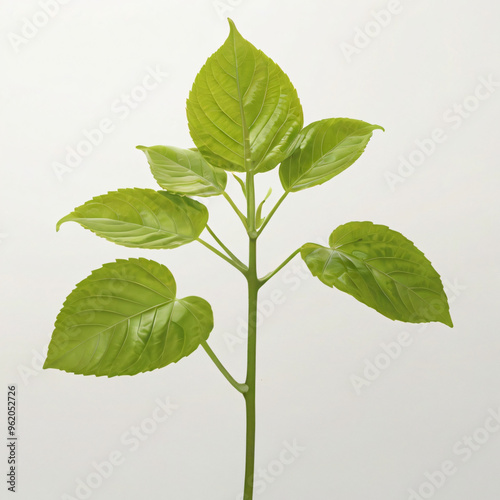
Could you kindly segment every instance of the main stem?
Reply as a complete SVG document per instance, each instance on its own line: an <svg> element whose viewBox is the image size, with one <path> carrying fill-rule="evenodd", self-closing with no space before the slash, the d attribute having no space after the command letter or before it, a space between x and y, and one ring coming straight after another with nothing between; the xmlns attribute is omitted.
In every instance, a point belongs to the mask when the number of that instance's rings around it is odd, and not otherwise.
<svg viewBox="0 0 500 500"><path fill-rule="evenodd" d="M253 495L255 460L255 432L256 422L255 413L256 375L256 343L257 323L256 325L259 282L257 274L257 236L255 222L255 200L254 177L253 172L247 172L247 211L249 246L249 259L248 270L246 274L248 285L248 340L247 363L247 375L245 383L248 389L244 394L246 406L246 457L244 491L244 500L252 500Z"/></svg>

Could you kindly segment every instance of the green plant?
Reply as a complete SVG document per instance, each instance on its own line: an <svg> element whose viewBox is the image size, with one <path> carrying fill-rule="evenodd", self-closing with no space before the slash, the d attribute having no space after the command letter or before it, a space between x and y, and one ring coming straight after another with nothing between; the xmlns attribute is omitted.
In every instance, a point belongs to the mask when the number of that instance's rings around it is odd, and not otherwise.
<svg viewBox="0 0 500 500"><path fill-rule="evenodd" d="M364 150L374 130L383 128L362 121L343 118L325 119L303 127L302 109L296 91L283 71L269 58L243 38L230 20L230 33L225 43L207 61L195 79L187 104L189 129L196 149L181 149L165 146L137 147L146 154L152 173L164 192L147 189L121 189L95 198L79 207L58 222L57 230L63 222L74 221L109 241L129 247L151 249L171 249L196 240L242 273L248 282L248 335L247 376L244 383L237 382L222 365L207 343L213 324L212 307L201 297L177 298L174 277L164 265L145 259L120 260L106 264L79 283L66 300L58 316L44 368L55 368L78 374L102 376L132 375L163 367L188 355L201 345L233 387L243 395L246 405L246 459L244 500L252 500L253 494L255 432L256 340L256 316L259 289L299 253L312 273L327 285L342 290L390 319L416 323L436 321L452 326L447 299L439 276L422 252L398 232L371 222L350 222L335 229L330 236L328 247L308 242L296 250L273 271L262 277L257 275L257 241L278 208L289 194L324 183L352 165ZM242 263L209 227L207 207L188 196L206 197L220 195L226 199L241 221L248 237L248 264ZM262 216L264 200L257 206L254 185L256 175L272 170L280 164L279 173L284 192L266 217ZM246 200L246 213L240 210L226 190L228 170L242 187ZM210 234L220 249L200 238L204 229ZM245 173L245 179L238 177L234 172Z"/></svg>

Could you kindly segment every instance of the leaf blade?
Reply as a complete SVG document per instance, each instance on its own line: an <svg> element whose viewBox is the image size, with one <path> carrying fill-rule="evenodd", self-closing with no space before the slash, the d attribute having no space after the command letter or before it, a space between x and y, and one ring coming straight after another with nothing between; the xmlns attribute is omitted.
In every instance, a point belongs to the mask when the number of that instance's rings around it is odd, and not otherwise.
<svg viewBox="0 0 500 500"><path fill-rule="evenodd" d="M189 150L168 146L155 146L149 147L137 146L137 148L145 153L153 175L160 186L170 192L178 195L213 196L222 194L227 184L227 175L225 171L212 167L198 151Z"/></svg>
<svg viewBox="0 0 500 500"><path fill-rule="evenodd" d="M192 353L209 335L213 327L213 316L210 304L198 297L176 298L176 284L171 272L164 266L153 261L141 258L118 261L104 265L80 282L67 298L57 318L44 368L55 368L77 374L103 376L133 375L163 367L178 361Z"/></svg>
<svg viewBox="0 0 500 500"><path fill-rule="evenodd" d="M192 199L164 192L159 192L149 189L131 188L133 189L121 189L96 197L77 208L59 221L56 226L57 231L64 222L74 221L98 235L112 242L123 246L135 248L160 249L174 248L195 241L206 226L208 219L208 212L205 206Z"/></svg>
<svg viewBox="0 0 500 500"><path fill-rule="evenodd" d="M391 319L414 323L438 321L448 326L453 327L448 303L440 277L424 254L414 246L412 242L399 233L381 225L376 225L370 222L351 222L338 227L330 236L329 247L308 243L301 248L301 255L312 274L329 287L334 286Z"/></svg>
<svg viewBox="0 0 500 500"><path fill-rule="evenodd" d="M363 121L344 118L332 118L311 123L301 131L294 152L284 160L280 167L280 180L285 191L295 192L324 183L339 174L350 166L360 157L369 141L374 130L383 128L377 125L372 125Z"/></svg>
<svg viewBox="0 0 500 500"><path fill-rule="evenodd" d="M226 170L244 172L252 169L255 173L269 171L282 161L301 128L303 123L302 109L296 91L285 73L273 61L242 37L230 19L230 33L224 44L210 57L197 75L187 101L187 116L191 136L198 149L212 164ZM250 159L250 165L246 165L246 159Z"/></svg>

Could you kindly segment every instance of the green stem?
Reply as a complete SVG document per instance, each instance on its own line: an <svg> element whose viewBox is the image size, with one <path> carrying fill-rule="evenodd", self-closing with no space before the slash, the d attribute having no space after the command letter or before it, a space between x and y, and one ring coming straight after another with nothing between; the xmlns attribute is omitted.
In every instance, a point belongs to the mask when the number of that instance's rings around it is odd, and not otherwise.
<svg viewBox="0 0 500 500"><path fill-rule="evenodd" d="M256 388L256 356L257 312L259 281L257 275L257 234L255 230L255 200L254 177L253 172L247 172L247 206L249 227L248 231L249 241L249 263L246 275L248 284L248 340L247 363L247 375L245 383L249 389L244 395L246 406L246 457L244 491L244 500L252 500L253 496L255 460L255 438L256 416L255 402Z"/></svg>
<svg viewBox="0 0 500 500"><path fill-rule="evenodd" d="M228 202L240 219L246 229L248 229L248 227L247 220L243 214L226 191L223 191L222 194L224 197Z"/></svg>
<svg viewBox="0 0 500 500"><path fill-rule="evenodd" d="M202 341L202 345L205 350L214 363L220 371L233 387L237 389L240 393L245 394L248 390L248 386L245 384L238 383L231 375L223 365L209 346L206 341Z"/></svg>
<svg viewBox="0 0 500 500"><path fill-rule="evenodd" d="M247 211L246 224L249 241L249 260L248 269L245 274L248 285L248 339L246 384L249 390L244 394L246 410L246 454L244 488L243 500L252 500L254 487L255 449L255 398L256 364L256 324L258 293L259 283L257 273L257 238L254 176L250 145L250 136L243 104L243 95L239 79L238 58L235 46L236 76L236 81L242 126L242 134L244 154L244 169L246 173L246 189Z"/></svg>
<svg viewBox="0 0 500 500"><path fill-rule="evenodd" d="M269 273L259 280L259 287L263 286L267 281L268 281L284 267L301 251L301 248L298 248L273 271Z"/></svg>
<svg viewBox="0 0 500 500"><path fill-rule="evenodd" d="M199 242L214 253L234 267L244 274L247 272L247 267L242 264L240 264L225 255L207 242L200 238L197 238L198 243Z"/></svg>
<svg viewBox="0 0 500 500"><path fill-rule="evenodd" d="M257 234L258 236L262 233L264 229L271 219L276 211L285 199L289 193L288 191L285 191L265 219Z"/></svg>
<svg viewBox="0 0 500 500"><path fill-rule="evenodd" d="M213 238L228 255L234 261L244 268L246 267L241 260L236 257L229 249L217 236L207 223L206 229Z"/></svg>

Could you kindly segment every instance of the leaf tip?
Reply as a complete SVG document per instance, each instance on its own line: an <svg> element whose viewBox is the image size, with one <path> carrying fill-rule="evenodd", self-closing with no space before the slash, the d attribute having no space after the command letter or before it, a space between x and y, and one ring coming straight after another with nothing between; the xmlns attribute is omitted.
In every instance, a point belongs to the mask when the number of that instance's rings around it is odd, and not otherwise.
<svg viewBox="0 0 500 500"><path fill-rule="evenodd" d="M449 314L440 322L451 328L454 328L454 325L450 315Z"/></svg>
<svg viewBox="0 0 500 500"><path fill-rule="evenodd" d="M445 299L443 306L444 306L441 313L435 320L451 328L454 328L454 325L451 316L449 308L449 304L447 299Z"/></svg>
<svg viewBox="0 0 500 500"><path fill-rule="evenodd" d="M136 149L143 151L146 151L147 149L147 147L142 145L138 145L137 147L136 145Z"/></svg>
<svg viewBox="0 0 500 500"><path fill-rule="evenodd" d="M74 220L73 218L74 214L75 213L71 213L64 217L59 220L56 224L56 232L58 232L62 224L66 222Z"/></svg>
<svg viewBox="0 0 500 500"><path fill-rule="evenodd" d="M235 37L237 36L242 38L242 36L237 29L235 24L233 20L232 19L228 17L227 19L229 24L230 30L229 38L230 37L232 36Z"/></svg>

